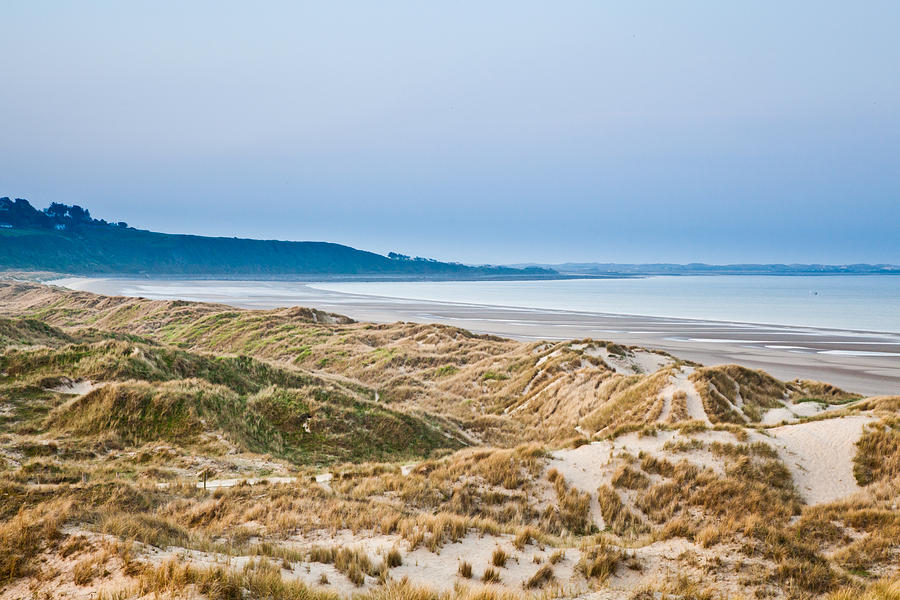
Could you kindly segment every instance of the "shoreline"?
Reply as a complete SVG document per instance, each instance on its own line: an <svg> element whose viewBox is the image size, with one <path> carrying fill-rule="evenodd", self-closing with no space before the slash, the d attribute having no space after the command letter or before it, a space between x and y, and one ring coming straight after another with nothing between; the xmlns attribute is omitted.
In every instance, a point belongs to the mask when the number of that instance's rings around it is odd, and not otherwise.
<svg viewBox="0 0 900 600"><path fill-rule="evenodd" d="M549 308L496 304L472 303L453 301L439 301L422 298L405 298L385 295L352 293L328 289L315 284L319 282L303 283L304 287L325 292L357 297L376 299L380 301L406 301L472 308L509 310L510 311L563 313L575 316L601 316L609 318L653 319L717 324L751 328L756 327L779 328L787 330L812 330L831 333L838 335L847 333L852 334L895 337L900 342L900 332L873 330L854 328L823 327L811 325L799 325L758 321L748 321L721 319L708 319L687 317L675 315L595 311L555 308ZM668 277L665 275L653 275L648 277Z"/></svg>
<svg viewBox="0 0 900 600"><path fill-rule="evenodd" d="M763 369L782 379L817 379L851 391L868 395L900 394L900 334L852 330L635 315L482 305L370 296L325 290L303 283L288 293L260 293L244 296L203 289L211 286L212 280L196 281L190 294L124 294L126 280L138 285L160 280L93 278L65 278L46 282L54 285L109 295L137 295L154 299L178 299L226 304L242 308L267 309L288 306L306 306L346 315L360 321L383 322L404 321L453 325L481 334L489 334L523 340L558 340L592 338L665 351L677 357L707 365L737 363L750 368Z"/></svg>

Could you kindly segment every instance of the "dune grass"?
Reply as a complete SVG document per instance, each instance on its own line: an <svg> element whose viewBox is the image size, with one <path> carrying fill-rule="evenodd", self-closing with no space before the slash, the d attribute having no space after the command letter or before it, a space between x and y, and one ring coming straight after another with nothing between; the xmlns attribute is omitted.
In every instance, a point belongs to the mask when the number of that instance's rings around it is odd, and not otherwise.
<svg viewBox="0 0 900 600"><path fill-rule="evenodd" d="M696 370L694 381L714 424L687 421L686 397L674 394L668 421L662 424L663 390L673 379L672 366L651 374L619 375L589 351L602 346L612 353L637 351L592 341L519 343L443 326L359 323L310 309L243 311L215 305L109 298L22 285L14 293L0 285L0 313L16 314L0 321L0 483L0 575L5 583L27 581L38 586L54 576L43 564L60 564L60 577L99 589L111 572L124 573L125 586L104 591L99 597L202 595L211 598L332 598L335 594L288 579L283 567L299 573L311 563L330 564L327 577L359 586L357 598L508 598L589 592L626 573L639 579L653 543L691 548L673 559L684 573L644 592L715 598L699 576L704 571L752 594L841 598L890 592L900 536L896 398L855 401L845 411L877 415L858 443L855 467L862 494L825 505L805 507L778 452L759 439L758 416L782 398L844 404L854 396L817 382L785 382L735 366ZM580 490L553 467L554 449L614 438L630 430L643 443L661 435L676 436L656 452L603 456L597 466L599 487ZM414 552L442 553L481 536L496 550L479 564L460 556L450 593L421 588L391 575L417 566ZM286 477L287 482L203 489L201 473L210 479ZM83 379L100 385L80 397L51 390L59 383ZM189 551L211 553L221 566L197 568L178 558ZM389 544L376 552L337 539L377 539ZM176 554L170 562L146 562L149 548ZM227 560L239 557L246 568L224 567ZM731 557L728 566L715 560L720 551ZM594 524L593 502L606 529ZM314 481L326 469L331 480Z"/></svg>

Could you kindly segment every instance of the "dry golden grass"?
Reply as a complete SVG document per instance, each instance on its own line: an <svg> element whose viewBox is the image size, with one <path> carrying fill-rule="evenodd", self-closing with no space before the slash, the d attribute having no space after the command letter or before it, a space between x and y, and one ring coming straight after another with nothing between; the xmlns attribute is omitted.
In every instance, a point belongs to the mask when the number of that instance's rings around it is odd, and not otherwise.
<svg viewBox="0 0 900 600"><path fill-rule="evenodd" d="M590 495L586 493L569 486L556 469L549 469L547 476L548 480L553 484L558 500L558 510L554 513L547 514L543 524L545 528L557 532L567 531L578 534L586 533L591 528L590 515Z"/></svg>
<svg viewBox="0 0 900 600"><path fill-rule="evenodd" d="M608 578L614 573L617 566L624 558L624 554L622 550L611 546L605 543L588 547L583 549L581 557L579 561L576 565L576 570L580 573L587 579L596 579L602 582Z"/></svg>
<svg viewBox="0 0 900 600"><path fill-rule="evenodd" d="M542 565L524 584L524 588L539 588L553 581L555 578L552 567L549 565Z"/></svg>
<svg viewBox="0 0 900 600"><path fill-rule="evenodd" d="M622 487L630 489L645 489L649 486L650 482L649 478L643 473L626 464L622 464L613 475L611 482L614 487Z"/></svg>
<svg viewBox="0 0 900 600"><path fill-rule="evenodd" d="M858 452L854 459L854 476L860 485L867 485L871 483L900 476L900 416L891 416L868 426L857 443Z"/></svg>
<svg viewBox="0 0 900 600"><path fill-rule="evenodd" d="M462 577L468 579L472 578L472 567L470 563L466 561L460 561L458 568L458 574Z"/></svg>
<svg viewBox="0 0 900 600"><path fill-rule="evenodd" d="M674 393L671 400L670 414L667 420L668 423L676 423L690 420L690 416L687 405L687 396L686 392L679 390Z"/></svg>
<svg viewBox="0 0 900 600"><path fill-rule="evenodd" d="M411 324L371 325L303 309L244 311L214 305L117 299L0 283L0 313L36 316L52 324L15 318L0 323L0 395L5 429L0 439L0 577L39 586L48 576L38 566L59 561L68 580L101 589L110 560L129 583L117 597L196 595L209 598L331 598L331 593L282 579L279 565L332 564L354 584L373 584L357 598L510 599L517 596L498 580L508 558L499 547L481 578L497 585L464 584L443 594L390 579L390 569L411 566L401 552L421 547L436 552L471 535L504 536L521 553L535 551L535 572L522 585L533 590L599 585L620 566L641 568L640 553L646 544L679 536L708 559L705 568L734 587L801 598L883 593L897 582L835 590L870 573L890 574L899 554L897 397L853 402L847 412L868 411L882 419L864 432L856 459L857 477L869 486L857 496L826 505L803 506L785 466L769 444L750 442L747 428L778 395L845 403L852 395L815 382L783 382L733 365L702 372L696 379L716 425L687 421L686 396L676 392L667 423L658 423L672 370L629 376L617 374L590 352L599 342L518 343L441 326ZM650 436L677 429L680 435L664 451L717 460L717 470L646 454L616 463L598 491L581 492L548 465L548 449L631 431ZM176 560L159 566L141 562L147 546L204 551L219 557L253 557L246 569L196 569ZM292 540L338 535L387 537L398 546L370 556L355 546L326 543L302 552ZM201 471L214 478L294 474L296 482L203 490L195 486ZM391 426L363 445L353 432L372 430L370 416L378 410L419 424L418 436L401 438ZM67 377L105 381L108 385L77 399L46 391ZM655 591L684 597L713 598L716 590L676 577ZM417 462L406 476L401 471L402 451L422 439L441 441L413 454ZM367 446L366 453L324 455L308 449L332 444ZM712 429L731 432L739 443L703 442L689 436ZM574 580L563 580L566 571L565 548L581 547ZM609 532L597 533L589 512L593 493ZM732 567L709 560L720 549L741 555ZM311 482L325 463L334 476L328 487ZM116 550L97 550L98 535L112 536ZM471 563L459 561L460 578L472 578ZM742 417L732 406L739 392L745 401ZM685 556L676 564L690 570L700 564ZM45 346L21 345L28 335ZM63 522L78 533L61 534Z"/></svg>
<svg viewBox="0 0 900 600"><path fill-rule="evenodd" d="M565 550L560 549L553 552L550 556L548 560L550 564L554 565L562 561L565 557Z"/></svg>
<svg viewBox="0 0 900 600"><path fill-rule="evenodd" d="M900 578L894 577L882 579L864 586L848 586L836 591L832 592L827 595L827 600L900 600Z"/></svg>
<svg viewBox="0 0 900 600"><path fill-rule="evenodd" d="M492 567L487 567L483 572L482 581L486 583L498 583L501 581L501 577L499 571Z"/></svg>
<svg viewBox="0 0 900 600"><path fill-rule="evenodd" d="M617 491L608 486L601 486L598 490L598 500L602 516L606 527L620 536L635 536L645 533L650 530L642 519L625 507Z"/></svg>
<svg viewBox="0 0 900 600"><path fill-rule="evenodd" d="M493 566L500 567L504 567L508 559L508 556L506 552L500 548L496 548L493 552L491 558L491 562Z"/></svg>

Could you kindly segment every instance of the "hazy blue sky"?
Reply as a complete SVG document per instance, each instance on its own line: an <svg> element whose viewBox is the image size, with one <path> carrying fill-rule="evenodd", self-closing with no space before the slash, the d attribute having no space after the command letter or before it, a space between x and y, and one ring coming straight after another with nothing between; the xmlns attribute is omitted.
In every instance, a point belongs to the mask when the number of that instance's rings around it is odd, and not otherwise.
<svg viewBox="0 0 900 600"><path fill-rule="evenodd" d="M216 2L57 2L4 0L0 6L0 195L27 197L41 208L51 201L84 204L96 215L160 231L339 242L380 252L393 251L474 262L546 261L900 262L900 4L897 0L729 2L430 1Z"/></svg>

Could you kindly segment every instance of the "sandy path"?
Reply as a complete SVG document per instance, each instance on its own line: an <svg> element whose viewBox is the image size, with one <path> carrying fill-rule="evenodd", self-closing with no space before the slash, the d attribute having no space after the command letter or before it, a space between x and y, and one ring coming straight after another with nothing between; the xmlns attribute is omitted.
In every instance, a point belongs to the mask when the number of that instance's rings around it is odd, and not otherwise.
<svg viewBox="0 0 900 600"><path fill-rule="evenodd" d="M233 487L243 483L250 485L254 485L262 483L267 484L277 484L292 483L297 481L297 477L287 476L274 476L272 477L248 478L211 479L204 482L200 481L195 484L197 488L211 489ZM161 482L156 484L157 488L166 489L171 485L167 482Z"/></svg>
<svg viewBox="0 0 900 600"><path fill-rule="evenodd" d="M224 487L232 487L242 483L246 483L250 485L254 485L258 483L279 484L296 482L297 477L281 477L242 478L226 479L208 480L205 485L206 489L212 489ZM197 488L203 488L205 483L198 481Z"/></svg>
<svg viewBox="0 0 900 600"><path fill-rule="evenodd" d="M710 423L701 398L694 385L688 378L695 369L692 367L683 367L675 372L673 384L675 387L675 391L683 391L686 395L686 406L690 419L699 420Z"/></svg>
<svg viewBox="0 0 900 600"><path fill-rule="evenodd" d="M664 404L657 422L666 422L671 414L674 395L679 392L684 392L687 397L686 404L690 419L709 421L699 395L693 383L688 380L688 376L694 369L690 367L683 367L677 370L670 379L670 383L659 392Z"/></svg>
<svg viewBox="0 0 900 600"><path fill-rule="evenodd" d="M589 493L591 497L591 504L590 509L593 522L601 528L605 526L598 501L596 491L599 486L609 481L612 474L612 462L613 444L607 441L597 441L571 449L567 449L554 452L548 466L559 471L570 485L582 491Z"/></svg>
<svg viewBox="0 0 900 600"><path fill-rule="evenodd" d="M52 388L48 388L49 391L65 394L76 395L81 395L86 394L97 387L100 387L101 384L96 384L87 380L82 380L80 381L71 381L64 383Z"/></svg>
<svg viewBox="0 0 900 600"><path fill-rule="evenodd" d="M670 385L662 391L660 395L663 399L664 404L659 416L656 421L662 423L666 422L671 414L673 398L675 391L674 386Z"/></svg>
<svg viewBox="0 0 900 600"><path fill-rule="evenodd" d="M253 485L261 483L268 484L280 484L297 482L298 478L293 476L268 476L270 477L248 478L244 477L206 480L205 484L201 481L196 484L196 487L210 489L232 487L245 483L249 485ZM325 472L315 475L314 481L324 487L329 488L330 483L333 479L333 474L329 472ZM401 475L409 475L411 472L419 463L413 463L401 466ZM170 484L166 482L156 484L158 488L167 488Z"/></svg>
<svg viewBox="0 0 900 600"><path fill-rule="evenodd" d="M863 426L874 419L868 416L857 415L778 427L768 430L775 437L774 444L778 449L781 458L790 470L801 495L808 504L827 503L849 495L860 489L853 475L853 458L856 453L855 445L861 434Z"/></svg>

